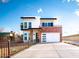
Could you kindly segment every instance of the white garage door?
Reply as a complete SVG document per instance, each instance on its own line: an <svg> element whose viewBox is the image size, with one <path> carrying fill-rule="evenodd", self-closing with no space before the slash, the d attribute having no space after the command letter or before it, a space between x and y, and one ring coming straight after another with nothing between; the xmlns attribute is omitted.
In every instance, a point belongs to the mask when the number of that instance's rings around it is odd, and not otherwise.
<svg viewBox="0 0 79 59"><path fill-rule="evenodd" d="M41 36L42 42L59 42L60 40L60 33L42 33L42 38Z"/></svg>

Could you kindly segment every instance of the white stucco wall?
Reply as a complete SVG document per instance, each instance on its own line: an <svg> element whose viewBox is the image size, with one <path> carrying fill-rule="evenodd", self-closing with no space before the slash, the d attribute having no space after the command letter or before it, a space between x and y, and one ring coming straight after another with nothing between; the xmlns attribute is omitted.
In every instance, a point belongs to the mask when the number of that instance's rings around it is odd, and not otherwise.
<svg viewBox="0 0 79 59"><path fill-rule="evenodd" d="M36 19L29 19L25 20L27 19L21 21L23 22L27 22L27 26L28 28L28 23L31 22L32 24L32 28L39 28L40 24L40 17L36 17Z"/></svg>

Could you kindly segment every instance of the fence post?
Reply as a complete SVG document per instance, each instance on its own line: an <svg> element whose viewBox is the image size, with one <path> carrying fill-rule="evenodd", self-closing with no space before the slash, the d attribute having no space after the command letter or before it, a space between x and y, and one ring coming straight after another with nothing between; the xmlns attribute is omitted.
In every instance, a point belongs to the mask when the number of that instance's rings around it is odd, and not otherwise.
<svg viewBox="0 0 79 59"><path fill-rule="evenodd" d="M29 39L28 41L28 49L30 45L29 43Z"/></svg>
<svg viewBox="0 0 79 59"><path fill-rule="evenodd" d="M8 58L10 58L10 40L8 40Z"/></svg>
<svg viewBox="0 0 79 59"><path fill-rule="evenodd" d="M2 57L2 43L1 45L1 59Z"/></svg>

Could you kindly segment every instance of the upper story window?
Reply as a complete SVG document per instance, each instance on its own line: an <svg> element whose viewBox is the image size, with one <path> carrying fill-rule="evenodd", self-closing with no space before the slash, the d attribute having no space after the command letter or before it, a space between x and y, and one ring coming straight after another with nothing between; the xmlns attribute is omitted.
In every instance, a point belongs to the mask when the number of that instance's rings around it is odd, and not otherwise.
<svg viewBox="0 0 79 59"><path fill-rule="evenodd" d="M44 26L44 23L42 23L42 26Z"/></svg>
<svg viewBox="0 0 79 59"><path fill-rule="evenodd" d="M44 27L46 27L53 26L53 22L49 22L47 23L43 22L42 25Z"/></svg>
<svg viewBox="0 0 79 59"><path fill-rule="evenodd" d="M53 26L53 23L51 23L51 26Z"/></svg>
<svg viewBox="0 0 79 59"><path fill-rule="evenodd" d="M43 28L44 27L47 27L47 23L42 23Z"/></svg>
<svg viewBox="0 0 79 59"><path fill-rule="evenodd" d="M32 28L32 25L30 21L29 24L29 28Z"/></svg>
<svg viewBox="0 0 79 59"><path fill-rule="evenodd" d="M27 22L24 22L24 28L27 28Z"/></svg>
<svg viewBox="0 0 79 59"><path fill-rule="evenodd" d="M21 23L21 29L23 29L23 23Z"/></svg>
<svg viewBox="0 0 79 59"><path fill-rule="evenodd" d="M53 26L53 25L52 21L51 23L48 23L48 26Z"/></svg>

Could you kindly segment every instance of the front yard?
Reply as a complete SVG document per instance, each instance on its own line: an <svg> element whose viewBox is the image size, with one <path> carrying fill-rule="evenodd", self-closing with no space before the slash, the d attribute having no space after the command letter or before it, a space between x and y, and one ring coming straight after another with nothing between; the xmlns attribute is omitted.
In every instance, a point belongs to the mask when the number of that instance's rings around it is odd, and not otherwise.
<svg viewBox="0 0 79 59"><path fill-rule="evenodd" d="M28 48L28 44L26 43L11 43L10 46L10 56L11 56L27 48ZM6 43L5 46L0 48L0 57L2 57L3 58L8 56L8 48ZM1 45L2 45L2 44L1 43Z"/></svg>

